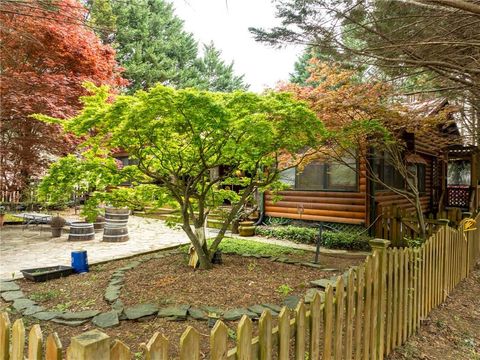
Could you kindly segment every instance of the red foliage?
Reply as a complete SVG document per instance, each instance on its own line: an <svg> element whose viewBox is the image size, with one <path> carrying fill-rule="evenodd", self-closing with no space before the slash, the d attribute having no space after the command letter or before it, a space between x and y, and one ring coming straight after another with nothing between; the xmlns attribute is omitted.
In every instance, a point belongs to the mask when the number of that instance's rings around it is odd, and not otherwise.
<svg viewBox="0 0 480 360"><path fill-rule="evenodd" d="M40 0L35 0L27 2L5 2L0 5L0 37L1 48L0 59L2 66L0 77L1 104L0 111L0 161L1 169L0 188L21 189L33 179L41 176L46 166L57 156L63 155L72 150L76 142L74 138L64 135L57 126L45 124L31 118L29 114L38 113L60 118L72 117L80 108L79 97L86 94L86 90L81 86L83 82L90 81L98 85L107 84L114 88L126 84L120 75L121 69L116 65L114 49L102 44L93 31L84 24L86 9L74 0L62 0L47 2Z"/></svg>

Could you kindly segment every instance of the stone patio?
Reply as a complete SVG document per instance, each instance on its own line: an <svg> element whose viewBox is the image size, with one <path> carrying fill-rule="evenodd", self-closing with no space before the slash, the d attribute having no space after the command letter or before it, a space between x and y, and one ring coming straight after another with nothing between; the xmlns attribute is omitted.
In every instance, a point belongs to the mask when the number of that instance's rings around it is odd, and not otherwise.
<svg viewBox="0 0 480 360"><path fill-rule="evenodd" d="M96 234L95 239L91 241L73 242L67 241L68 234L64 234L59 238L51 238L51 233L48 226L30 226L26 229L19 225L11 226L4 226L0 231L0 279L12 278L13 273L15 278L22 277L20 270L24 269L57 265L70 265L72 251L81 250L87 250L89 263L93 264L109 260L117 259L189 243L187 236L181 229L173 229L166 226L162 220L148 219L135 216L131 216L128 225L130 240L122 243L114 243L102 242L102 232Z"/></svg>

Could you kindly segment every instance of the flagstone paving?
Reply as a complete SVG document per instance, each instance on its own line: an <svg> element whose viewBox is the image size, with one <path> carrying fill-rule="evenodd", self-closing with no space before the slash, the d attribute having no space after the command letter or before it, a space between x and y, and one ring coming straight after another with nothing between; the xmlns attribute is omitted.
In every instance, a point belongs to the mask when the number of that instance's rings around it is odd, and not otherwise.
<svg viewBox="0 0 480 360"><path fill-rule="evenodd" d="M64 234L59 238L51 238L50 228L30 227L24 230L21 226L4 226L0 233L0 279L12 278L12 273L16 279L21 277L20 269L25 269L58 265L71 265L71 251L86 250L88 254L88 260L90 264L131 256L183 244L190 243L187 237L181 229L174 229L167 227L163 221L154 219L147 219L131 215L128 225L130 240L126 242L116 243L102 242L102 232L96 234L95 239L91 241L73 242L67 241L68 234Z"/></svg>

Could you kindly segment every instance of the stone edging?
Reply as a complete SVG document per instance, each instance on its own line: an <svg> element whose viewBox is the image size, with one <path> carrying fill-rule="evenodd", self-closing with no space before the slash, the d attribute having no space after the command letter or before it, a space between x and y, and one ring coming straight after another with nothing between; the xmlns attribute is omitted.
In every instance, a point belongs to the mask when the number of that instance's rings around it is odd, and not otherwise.
<svg viewBox="0 0 480 360"><path fill-rule="evenodd" d="M269 310L275 316L279 314L282 307L274 304L257 304L243 308L224 310L210 306L193 307L189 305L182 305L160 308L153 304L140 304L125 308L119 297L123 286L125 273L145 262L181 253L170 250L155 251L159 253L132 262L115 270L111 276L110 281L104 293L104 299L111 305L111 311L103 312L96 310L89 310L77 312L59 312L47 310L30 299L26 298L19 286L14 280L1 280L0 285L1 297L8 302L13 302L12 307L26 316L30 316L42 321L50 321L64 325L73 326L79 326L91 320L95 326L106 328L118 325L121 320L137 320L156 316L166 318L172 321L179 321L186 320L188 316L198 321L215 320L221 318L226 321L235 321L246 315L253 319L258 319L265 309ZM242 254L243 257L251 257L259 259L269 259L274 262L279 262L292 265L313 267L323 271L339 271L335 269L329 269L316 263L295 261L284 257L277 257L246 254ZM307 305L312 301L315 294L319 291L323 299L323 290L328 284L334 285L337 279L316 279L310 282L311 287L306 292L304 301ZM284 298L284 305L293 310L301 299L293 294Z"/></svg>

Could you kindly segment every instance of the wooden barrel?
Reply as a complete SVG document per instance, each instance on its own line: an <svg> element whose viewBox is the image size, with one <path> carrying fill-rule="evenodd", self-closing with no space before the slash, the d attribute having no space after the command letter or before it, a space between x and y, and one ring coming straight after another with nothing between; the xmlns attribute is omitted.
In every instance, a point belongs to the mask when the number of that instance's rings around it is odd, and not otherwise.
<svg viewBox="0 0 480 360"><path fill-rule="evenodd" d="M99 221L98 219L93 223L95 232L98 232L103 231L105 224L105 220L101 221Z"/></svg>
<svg viewBox="0 0 480 360"><path fill-rule="evenodd" d="M105 213L105 224L104 228L103 241L108 242L123 242L129 240L127 225L128 221L129 213L130 213L129 209L119 208L106 208Z"/></svg>
<svg viewBox="0 0 480 360"><path fill-rule="evenodd" d="M126 226L121 227L117 225L113 225L113 226L107 222L105 224L103 237L103 241L106 242L124 242L129 240L128 230Z"/></svg>
<svg viewBox="0 0 480 360"><path fill-rule="evenodd" d="M93 223L81 222L72 222L70 226L70 230L69 234L68 241L85 241L94 240L95 235Z"/></svg>
<svg viewBox="0 0 480 360"><path fill-rule="evenodd" d="M129 209L121 208L106 208L105 211L105 222L112 225L117 225L121 227L127 225L130 211Z"/></svg>

